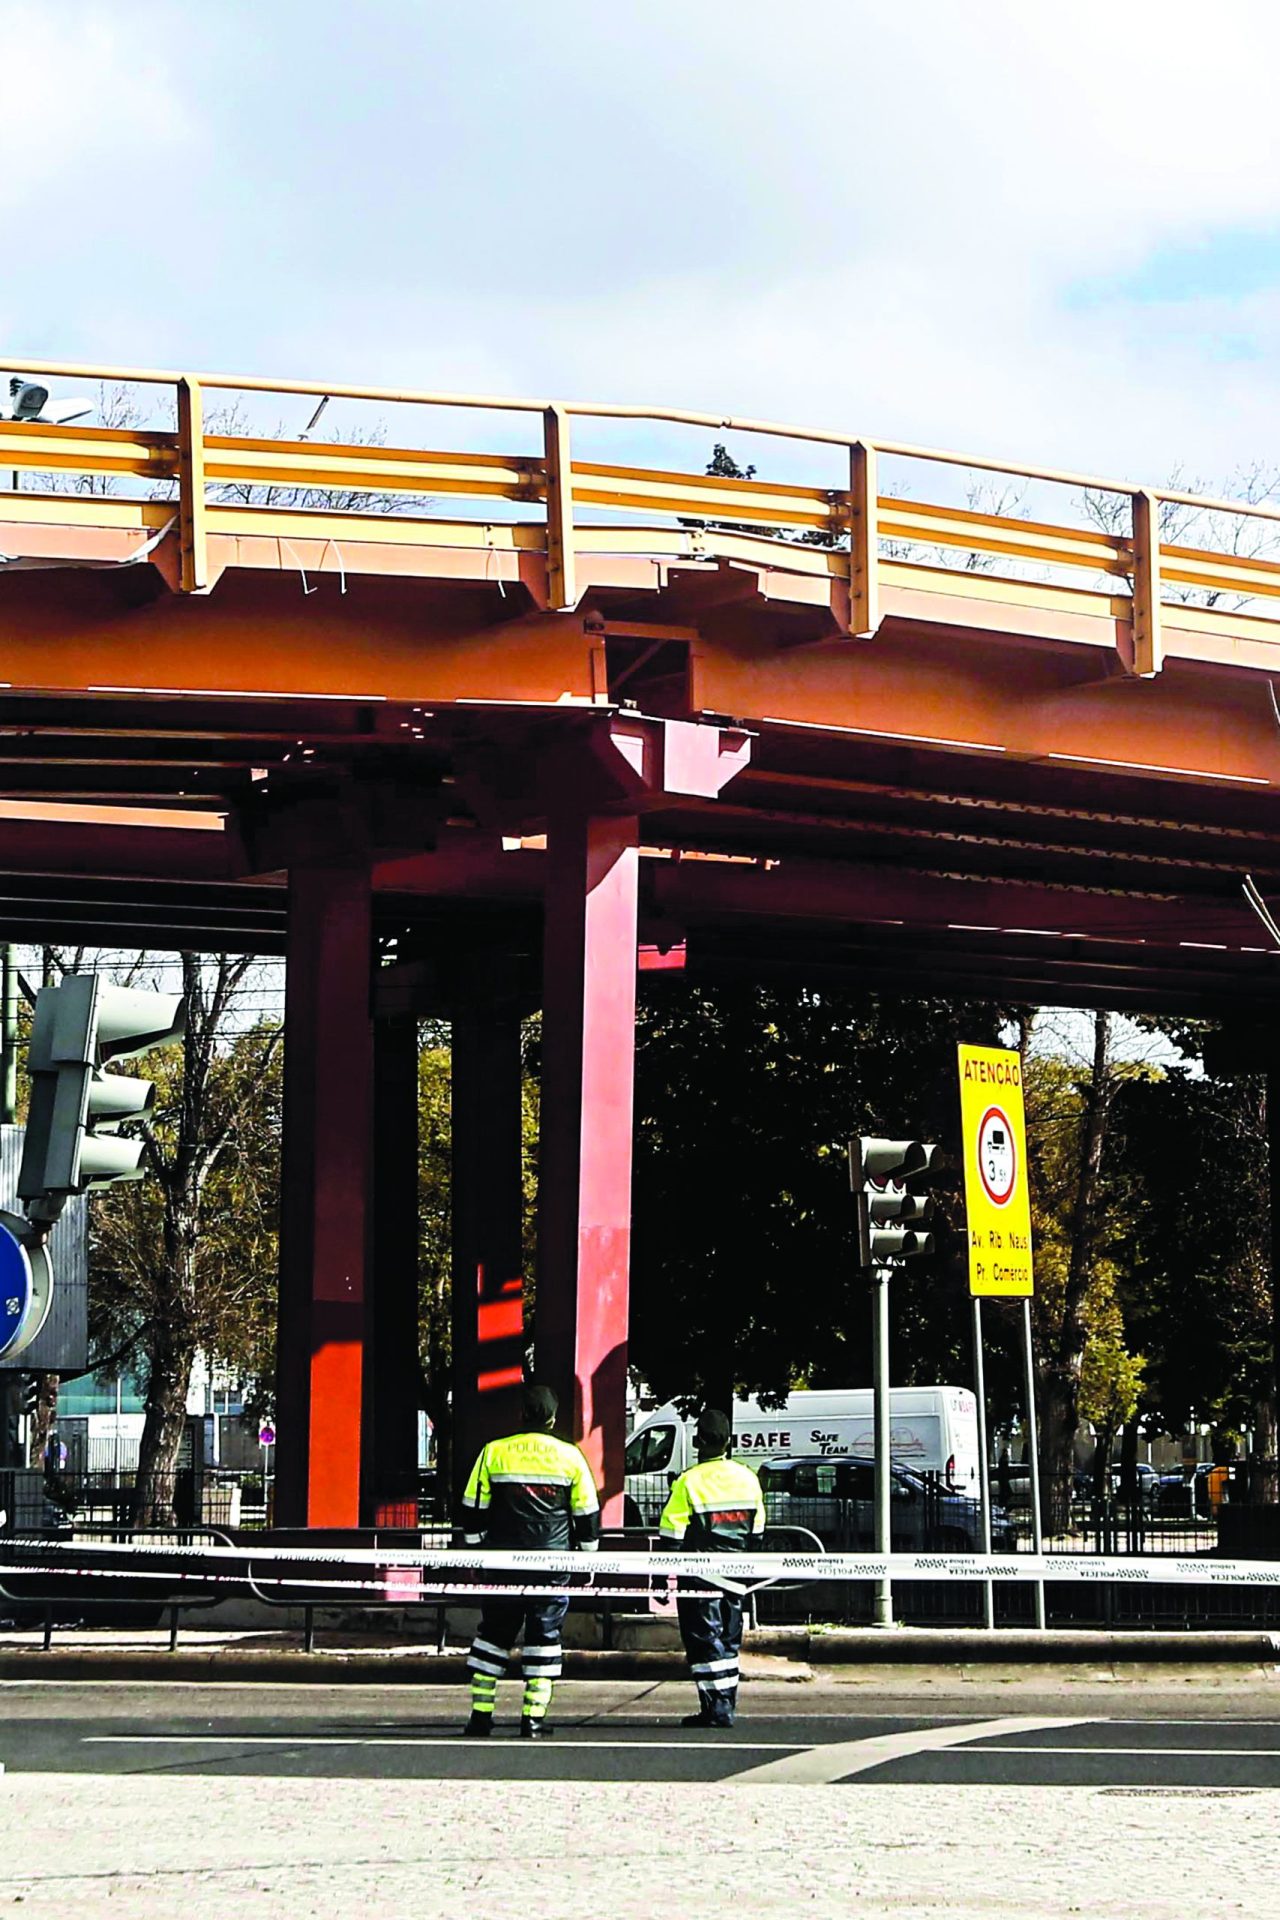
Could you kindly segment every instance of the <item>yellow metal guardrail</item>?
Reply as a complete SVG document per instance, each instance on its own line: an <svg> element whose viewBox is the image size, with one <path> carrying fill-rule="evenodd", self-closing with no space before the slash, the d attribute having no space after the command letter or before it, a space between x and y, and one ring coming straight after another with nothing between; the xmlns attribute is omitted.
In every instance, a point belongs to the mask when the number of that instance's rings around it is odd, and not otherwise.
<svg viewBox="0 0 1280 1920"><path fill-rule="evenodd" d="M1100 573L1126 583L1132 598L1133 672L1151 675L1162 665L1161 608L1163 583L1243 596L1280 596L1280 563L1230 552L1161 543L1158 532L1161 502L1214 513L1280 522L1280 507L1118 482L1097 476L752 419L661 409L216 375L27 360L21 370L31 377L171 386L176 396L176 433L0 421L0 470L57 471L174 483L185 592L208 586L207 538L221 516L210 485L462 496L539 504L544 508L549 604L556 609L576 605L575 558L635 532L580 524L574 508L622 509L727 523L725 535L794 530L801 540L833 547L830 571L849 574L849 633L868 637L879 625L878 588L883 540ZM218 390L535 415L542 422L541 453L515 456L206 433L205 393ZM630 420L768 435L847 451L849 487L830 489L573 459L571 429L574 418ZM1129 499L1128 535L881 496L877 484L878 456L893 456ZM453 523L449 537L466 538L463 523Z"/></svg>

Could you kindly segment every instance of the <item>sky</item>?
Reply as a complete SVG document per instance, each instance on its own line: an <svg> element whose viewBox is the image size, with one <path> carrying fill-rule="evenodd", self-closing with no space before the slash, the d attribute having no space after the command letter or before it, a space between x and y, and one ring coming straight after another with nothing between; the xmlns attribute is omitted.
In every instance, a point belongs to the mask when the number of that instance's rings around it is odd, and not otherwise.
<svg viewBox="0 0 1280 1920"><path fill-rule="evenodd" d="M48 358L679 406L786 420L1155 482L1177 469L1216 484L1280 446L1280 10L1269 4L1074 0L1065 8L995 0L762 4L757 0L487 0L484 6L386 0L0 0L7 79L0 121L0 366Z"/></svg>

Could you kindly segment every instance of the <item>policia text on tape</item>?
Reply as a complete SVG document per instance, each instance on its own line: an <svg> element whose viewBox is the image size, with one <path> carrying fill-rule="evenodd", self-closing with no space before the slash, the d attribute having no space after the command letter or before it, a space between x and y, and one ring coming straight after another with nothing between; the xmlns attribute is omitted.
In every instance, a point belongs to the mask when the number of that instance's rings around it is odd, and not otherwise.
<svg viewBox="0 0 1280 1920"><path fill-rule="evenodd" d="M405 1573L417 1573L419 1598L519 1591L531 1594L568 1591L583 1600L643 1594L648 1583L692 1593L709 1585L737 1592L781 1582L903 1580L1115 1583L1280 1587L1280 1562L1192 1556L1115 1556L1091 1554L763 1553L720 1554L602 1553L587 1557L531 1552L475 1552L463 1550L247 1548L215 1545L166 1546L69 1542L14 1536L0 1543L0 1591L38 1579L86 1582L112 1578L166 1582L171 1586L239 1586L294 1595L309 1590L387 1593L390 1586L401 1601L407 1598Z"/></svg>

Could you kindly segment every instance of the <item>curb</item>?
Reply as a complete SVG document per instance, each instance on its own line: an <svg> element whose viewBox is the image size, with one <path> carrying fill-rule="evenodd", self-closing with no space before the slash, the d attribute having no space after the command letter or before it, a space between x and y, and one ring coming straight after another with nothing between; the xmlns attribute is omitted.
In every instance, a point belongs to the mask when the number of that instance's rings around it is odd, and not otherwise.
<svg viewBox="0 0 1280 1920"><path fill-rule="evenodd" d="M783 1637L761 1632L750 1637L751 1652L782 1653L823 1667L848 1664L969 1666L987 1663L1057 1665L1088 1663L1143 1664L1280 1664L1280 1634L1250 1632L1041 1631L1033 1629L960 1630L854 1628L805 1631L797 1641L786 1635L784 1645L772 1644Z"/></svg>
<svg viewBox="0 0 1280 1920"><path fill-rule="evenodd" d="M103 1648L58 1650L56 1645L47 1653L38 1648L0 1653L0 1681L71 1680L200 1682L209 1684L267 1682L334 1685L449 1685L465 1683L470 1678L463 1653L443 1655L355 1652L318 1649L309 1655L300 1649L257 1652L235 1649L159 1651ZM672 1653L576 1654L566 1649L564 1668L565 1679L607 1681L676 1679L688 1676L682 1656Z"/></svg>
<svg viewBox="0 0 1280 1920"><path fill-rule="evenodd" d="M858 1667L874 1671L907 1666L944 1672L992 1665L1050 1670L1088 1665L1125 1670L1184 1667L1280 1669L1280 1636L1254 1633L1184 1633L888 1630L857 1629L752 1633L744 1651L744 1674L757 1658L768 1662L769 1671L754 1677L793 1684L810 1682L818 1669ZM0 1649L0 1680L135 1680L210 1683L264 1682L336 1685L453 1685L467 1680L465 1657L461 1651L438 1655L384 1649L264 1649L218 1646L202 1648L190 1642L171 1654L163 1649L102 1646ZM580 1681L661 1681L687 1678L684 1656L676 1650L580 1650L565 1648L565 1679Z"/></svg>

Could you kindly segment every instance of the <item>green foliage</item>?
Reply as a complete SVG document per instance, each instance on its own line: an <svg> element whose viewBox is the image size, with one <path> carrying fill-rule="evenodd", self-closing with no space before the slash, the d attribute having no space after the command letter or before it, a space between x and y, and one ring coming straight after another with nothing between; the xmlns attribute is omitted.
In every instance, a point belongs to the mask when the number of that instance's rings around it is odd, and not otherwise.
<svg viewBox="0 0 1280 1920"><path fill-rule="evenodd" d="M418 1103L419 1329L420 1359L431 1394L433 1418L438 1418L437 1402L447 1391L451 1349L450 1303L451 1297L451 1156L450 1053L442 1035L429 1031L420 1047L418 1067Z"/></svg>
<svg viewBox="0 0 1280 1920"><path fill-rule="evenodd" d="M1137 1413L1142 1400L1147 1362L1144 1356L1131 1353L1125 1344L1123 1315L1113 1287L1107 1279L1096 1283L1090 1303L1090 1326L1080 1378L1079 1415L1105 1434L1113 1435Z"/></svg>
<svg viewBox="0 0 1280 1920"><path fill-rule="evenodd" d="M729 983L700 986L653 983L641 1001L638 1031L631 1351L633 1365L662 1397L746 1388L780 1397L795 1385L863 1385L870 1380L868 1291L855 1266L847 1142L861 1132L923 1137L943 1144L952 1168L935 1184L943 1209L937 1255L914 1263L893 1283L894 1379L906 1382L968 1377L967 1272L960 1193L956 1043L995 1043L1001 1024L999 1009L918 1000L882 1001L867 993Z"/></svg>
<svg viewBox="0 0 1280 1920"><path fill-rule="evenodd" d="M1032 1203L1036 1285L1034 1312L1038 1352L1045 1359L1061 1349L1068 1278L1072 1256L1089 1074L1058 1057L1031 1054L1024 1079ZM1081 1369L1081 1418L1099 1420L1083 1401L1098 1409L1125 1398L1145 1363L1129 1353L1124 1343L1125 1319L1119 1289L1121 1275L1113 1250L1130 1225L1132 1196L1126 1183L1115 1178L1115 1142L1111 1133L1085 1223L1087 1283L1082 1308L1085 1336ZM1113 1062L1107 1068L1112 1092L1130 1078L1147 1074L1147 1069Z"/></svg>
<svg viewBox="0 0 1280 1920"><path fill-rule="evenodd" d="M450 1055L447 1028L431 1022L422 1031L419 1055L418 1107L419 1119L418 1182L419 1242L419 1343L428 1412L436 1423L446 1418L452 1348L451 1327L451 1200L452 1160ZM527 1057L523 1081L525 1311L532 1305L536 1215L536 1178L538 1087L532 1060ZM536 1019L528 1027L536 1031Z"/></svg>
<svg viewBox="0 0 1280 1920"><path fill-rule="evenodd" d="M1178 1431L1192 1412L1218 1426L1253 1425L1252 1406L1269 1392L1271 1360L1271 1295L1264 1081L1216 1081L1173 1067L1159 1080L1129 1080L1118 1092L1114 1121L1117 1131L1116 1179L1127 1216L1113 1246L1128 1324L1151 1363L1146 1404L1170 1431Z"/></svg>
<svg viewBox="0 0 1280 1920"><path fill-rule="evenodd" d="M273 1391L282 1079L278 1023L268 1022L230 1036L213 1050L196 1141L183 1131L184 1048L174 1045L122 1066L156 1082L156 1103L148 1133L148 1178L112 1186L91 1200L90 1327L93 1350L105 1353L121 1350L144 1370L158 1323L178 1319L198 1347L254 1382L263 1400ZM198 1208L190 1272L176 1275L170 1256L174 1210L188 1202ZM197 1183L186 1182L184 1160L194 1145L206 1151L221 1137L225 1142Z"/></svg>

